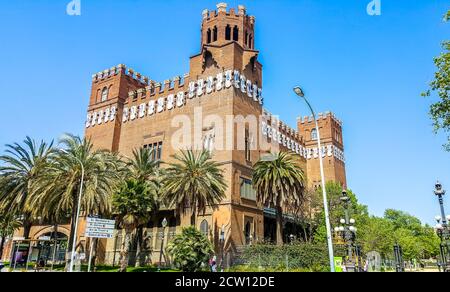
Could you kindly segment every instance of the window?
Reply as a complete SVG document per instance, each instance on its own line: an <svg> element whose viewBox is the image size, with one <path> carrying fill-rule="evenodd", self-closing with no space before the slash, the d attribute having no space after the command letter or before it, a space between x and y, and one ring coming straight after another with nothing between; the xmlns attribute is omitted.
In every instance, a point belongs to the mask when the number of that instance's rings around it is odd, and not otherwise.
<svg viewBox="0 0 450 292"><path fill-rule="evenodd" d="M241 198L256 201L256 191L253 189L252 182L250 179L242 178L240 180L240 192Z"/></svg>
<svg viewBox="0 0 450 292"><path fill-rule="evenodd" d="M246 30L245 35L245 39L244 40L246 46L248 43L248 33Z"/></svg>
<svg viewBox="0 0 450 292"><path fill-rule="evenodd" d="M215 26L213 30L213 42L217 41L218 37L218 33L217 26Z"/></svg>
<svg viewBox="0 0 450 292"><path fill-rule="evenodd" d="M231 29L230 25L227 25L225 31L225 39L227 40L231 40Z"/></svg>
<svg viewBox="0 0 450 292"><path fill-rule="evenodd" d="M208 29L207 32L207 44L211 43L212 38L211 37L211 29Z"/></svg>
<svg viewBox="0 0 450 292"><path fill-rule="evenodd" d="M209 233L208 227L208 223L206 219L201 222L200 229L201 233L207 237L208 237L208 231Z"/></svg>
<svg viewBox="0 0 450 292"><path fill-rule="evenodd" d="M318 138L317 131L318 130L314 129L312 130L311 131L311 140L317 140Z"/></svg>
<svg viewBox="0 0 450 292"><path fill-rule="evenodd" d="M101 98L101 102L103 102L107 100L108 98L108 91L109 91L107 87L104 87L102 91Z"/></svg>
<svg viewBox="0 0 450 292"><path fill-rule="evenodd" d="M253 45L253 38L251 34L250 34L249 38L249 42L248 45L251 50L253 47L252 43Z"/></svg>
<svg viewBox="0 0 450 292"><path fill-rule="evenodd" d="M251 161L251 147L250 134L248 129L246 129L245 132L245 157L246 161Z"/></svg>
<svg viewBox="0 0 450 292"><path fill-rule="evenodd" d="M236 25L233 30L233 39L234 41L238 41L239 39L239 29Z"/></svg>
<svg viewBox="0 0 450 292"><path fill-rule="evenodd" d="M159 142L155 143L142 146L146 149L149 149L151 152L153 162L154 161L160 161L162 157L162 148L163 144L162 142Z"/></svg>

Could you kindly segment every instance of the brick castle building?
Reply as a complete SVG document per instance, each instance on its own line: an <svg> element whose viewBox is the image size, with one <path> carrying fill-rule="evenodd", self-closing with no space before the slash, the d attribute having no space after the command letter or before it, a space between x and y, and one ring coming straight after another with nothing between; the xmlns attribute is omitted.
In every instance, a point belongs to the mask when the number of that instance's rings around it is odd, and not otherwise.
<svg viewBox="0 0 450 292"><path fill-rule="evenodd" d="M340 182L345 188L346 184L342 123L332 113L318 114L318 120L324 149L317 149L315 126L312 117L299 118L296 130L290 127L264 109L263 80L263 67L258 60L259 51L255 47L255 17L247 15L245 7L227 10L227 4L219 3L216 11L203 10L202 16L200 52L190 58L190 69L188 73L163 82L157 82L121 64L93 75L85 135L92 140L96 148L114 151L129 157L134 149L145 147L153 149L154 159L171 163L173 155L182 149L192 148L196 149L205 148L211 151L213 159L221 164L227 184L226 197L220 205L213 209L209 208L206 214L198 217L198 227L214 244L219 254L223 248L219 240L221 232L225 238L223 249L229 262L242 246L267 239L273 239L275 235L275 211L256 202L256 195L252 188L252 175L253 165L269 152L289 151L296 152L299 163L308 179L308 186L312 188L320 186L319 155L323 155L326 180ZM181 228L190 224L189 216L176 216L172 210L162 210L146 226L144 233L148 261L158 262L163 231L165 242L170 241ZM98 255L106 263L117 262L122 239L122 231L118 230L113 238L101 241ZM34 226L30 235L36 239L52 231L52 226ZM84 224L80 224L79 230L81 246L88 248L88 239L84 237ZM59 232L69 235L68 226L61 226ZM163 229L161 223L165 217L168 221L168 227ZM287 225L292 224L290 215L286 214Z"/></svg>

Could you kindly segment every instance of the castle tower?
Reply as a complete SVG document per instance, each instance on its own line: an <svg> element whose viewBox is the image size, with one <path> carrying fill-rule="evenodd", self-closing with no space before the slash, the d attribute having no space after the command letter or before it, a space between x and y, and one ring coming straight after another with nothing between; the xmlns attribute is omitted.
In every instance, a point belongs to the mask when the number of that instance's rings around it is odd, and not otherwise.
<svg viewBox="0 0 450 292"><path fill-rule="evenodd" d="M119 65L93 75L92 80L91 93L87 115L85 136L95 142L94 145L96 149L104 149L116 152L119 148L120 134L122 122L122 114L124 106L127 102L129 90L136 90L144 94L147 86L152 82L147 77L143 77L140 73L135 73L133 69L127 69L125 65L119 64Z"/></svg>
<svg viewBox="0 0 450 292"><path fill-rule="evenodd" d="M342 130L342 122L334 116L334 114L328 112L324 114L320 113L317 118L320 132L322 149L320 151L317 146L317 133L315 129L315 123L312 117L306 117L298 119L298 127L299 131L304 138L307 151L307 174L310 187L317 188L321 186L321 181L319 155L322 155L323 159L325 176L325 181L334 181L340 183L345 189L347 185L345 167L344 144Z"/></svg>
<svg viewBox="0 0 450 292"><path fill-rule="evenodd" d="M202 32L201 45L217 45L219 46L231 42L237 42L242 48L251 50L254 49L254 31L255 17L246 15L246 9L244 6L240 5L237 12L232 8L227 12L227 3L219 3L217 6L217 11L208 11L207 9L203 11Z"/></svg>

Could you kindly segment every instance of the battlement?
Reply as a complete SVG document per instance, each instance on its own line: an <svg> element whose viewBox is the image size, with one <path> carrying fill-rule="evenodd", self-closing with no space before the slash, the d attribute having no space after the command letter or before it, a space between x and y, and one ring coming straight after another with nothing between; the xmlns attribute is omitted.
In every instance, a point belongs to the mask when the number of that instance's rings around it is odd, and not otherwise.
<svg viewBox="0 0 450 292"><path fill-rule="evenodd" d="M323 113L319 113L316 118L317 118L318 121L323 120L330 118L334 121L340 126L342 127L343 126L343 122L332 113L328 111L328 112ZM314 122L314 119L312 115L311 116L299 117L298 120L301 124L306 124Z"/></svg>
<svg viewBox="0 0 450 292"><path fill-rule="evenodd" d="M115 76L121 73L127 75L131 78L143 84L144 85L150 85L153 81L148 77L144 76L140 73L139 72L135 72L131 67L127 69L126 65L122 64L118 64L120 65L115 66L92 75L92 82L98 82L106 79L110 77Z"/></svg>
<svg viewBox="0 0 450 292"><path fill-rule="evenodd" d="M152 80L143 88L138 89L129 91L128 96L131 99L135 99L140 96L143 99L155 95L164 95L175 89L179 90L183 90L189 77L188 73L185 74L176 76L170 79L168 79L163 82L156 82Z"/></svg>
<svg viewBox="0 0 450 292"><path fill-rule="evenodd" d="M248 16L247 14L246 7L243 5L239 5L237 10L237 12L235 8L231 8L227 11L228 5L228 4L223 2L216 5L217 9L218 10L211 10L211 11L207 9L203 10L202 15L203 21L208 21L218 17L226 16L237 17L247 17L253 24L256 20L255 16Z"/></svg>
<svg viewBox="0 0 450 292"><path fill-rule="evenodd" d="M254 50L254 30L256 18L248 15L245 6L239 4L237 11L232 8L227 10L228 5L225 3L219 3L217 6L217 10L211 11L205 9L202 14L202 45L207 45L211 44L218 45L224 45L230 42L235 42L242 46L245 49Z"/></svg>
<svg viewBox="0 0 450 292"><path fill-rule="evenodd" d="M290 136L295 138L295 139L303 144L303 138L300 133L296 130L289 126L279 119L279 117L274 115L270 113L267 109L263 108L263 118L270 124L277 127L279 131L280 131Z"/></svg>

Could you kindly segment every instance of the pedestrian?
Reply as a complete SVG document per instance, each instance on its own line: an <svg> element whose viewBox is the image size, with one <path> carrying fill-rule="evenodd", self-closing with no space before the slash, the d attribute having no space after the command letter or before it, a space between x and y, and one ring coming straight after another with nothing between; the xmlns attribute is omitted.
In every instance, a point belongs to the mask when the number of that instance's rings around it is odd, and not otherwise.
<svg viewBox="0 0 450 292"><path fill-rule="evenodd" d="M213 272L217 272L217 258L216 256L212 256L214 257L210 259L210 264L209 262L210 267L210 271Z"/></svg>

